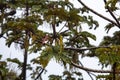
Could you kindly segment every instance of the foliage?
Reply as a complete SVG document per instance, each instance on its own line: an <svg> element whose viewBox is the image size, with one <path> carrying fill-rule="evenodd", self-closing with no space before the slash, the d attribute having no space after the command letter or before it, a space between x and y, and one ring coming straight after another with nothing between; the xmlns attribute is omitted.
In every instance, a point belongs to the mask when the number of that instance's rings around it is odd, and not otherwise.
<svg viewBox="0 0 120 80"><path fill-rule="evenodd" d="M120 43L119 42L120 38L119 37L120 31L116 31L113 35L112 37L108 36L105 36L103 40L100 44L100 46L111 46L107 48L100 48L96 50L96 54L97 52L98 56L102 57L100 59L100 62L104 61L102 62L105 64L113 64L115 62L119 63L119 58L120 52L119 54L120 50L119 52L120 48Z"/></svg>
<svg viewBox="0 0 120 80"><path fill-rule="evenodd" d="M111 36L106 36L104 37L102 43L101 41L100 46L110 46L106 48L100 48L96 50L96 52L98 56L100 62L101 62L104 68L104 66L107 67L108 65L112 65L110 66L115 67L113 65L116 63L117 64L115 68L115 69L119 71L120 66L119 68L120 64L119 65L120 56L119 58L120 52L120 46L119 39L120 41L119 35L120 31L116 31L111 38ZM106 76L107 75L101 76L101 78L106 78L106 79L110 77L112 77L111 73L110 75ZM115 76L118 77L119 79L119 76ZM100 76L98 77L100 78Z"/></svg>
<svg viewBox="0 0 120 80"><path fill-rule="evenodd" d="M97 55L98 53L99 59L101 63L106 65L106 67L110 64L114 64L115 62L119 63L120 57L119 58L120 52L119 54L120 46L112 46L109 48L100 48L96 50ZM104 54L104 55L103 56L103 54Z"/></svg>
<svg viewBox="0 0 120 80"><path fill-rule="evenodd" d="M8 61L2 61L0 58L0 80L19 80L19 77L17 73L14 69L10 69L10 66L8 66ZM12 59L11 58L11 60L12 60ZM17 62L16 61L16 63L17 63Z"/></svg>
<svg viewBox="0 0 120 80"><path fill-rule="evenodd" d="M119 43L120 38L119 36L120 32L115 32L113 37L107 36L105 36L103 40L100 44L100 48L96 48L94 45L95 49L95 50L89 48L94 46L90 43L90 39L96 40L96 36L86 31L82 31L82 24L87 24L88 27L89 25L89 29L95 29L99 27L99 23L95 20L94 20L93 16L89 14L90 11L104 19L110 22L105 27L105 29L108 33L111 28L112 28L116 26L120 29L119 17L114 17L116 16L112 13L118 10L117 4L120 3L116 0L107 0L109 1L104 0L105 4L105 8L111 15L116 22L113 21L97 13L86 6L80 1L82 0L78 0L83 6L84 7L77 8L68 0L59 0L53 1L49 0L1 0L0 5L0 30L1 28L0 38L4 38L6 41L6 46L11 47L12 43L18 44L23 51L24 49L24 58L23 62L19 61L17 57L13 59L9 58L6 60L13 63L16 63L21 69L21 74L19 78L23 80L26 80L26 69L33 70L32 76L31 76L34 80L36 76L42 74L37 71L37 70L41 70L41 67L35 67L36 73L32 68L31 64L34 64L41 66L44 70L46 68L49 62L53 59L58 63L64 65L64 68L69 70L62 73L64 74L63 76L67 76L66 80L70 78L70 79L75 80L74 74L75 74L80 77L79 80L82 80L81 75L83 75L79 72L76 72L75 66L74 66L70 63L73 62L78 65L83 65L80 62L79 58L82 54L83 59L86 55L90 57L96 56L99 60L102 65L107 67L108 65L112 65L117 62L117 66L116 69L119 69L120 41ZM38 53L38 55L36 58L32 59L30 64L27 63L27 58L29 53L32 54ZM8 70L6 67L7 67L6 62L3 61L3 65L1 62L2 69L1 70L1 74L6 74ZM51 80L58 79L56 80L61 80L62 76L53 75L52 75L48 77ZM44 26L47 28L52 29L52 32L47 32L43 30L41 30L41 27L45 24L49 24ZM83 50L81 50L85 48L90 53L94 54L91 56ZM73 48L71 49L64 49L66 48ZM80 50L73 50L75 49L82 49ZM19 11L21 12L19 15ZM97 76L100 77L102 76Z"/></svg>
<svg viewBox="0 0 120 80"><path fill-rule="evenodd" d="M76 72L64 71L62 76L58 75L49 75L49 80L57 80L55 79L60 80L77 80L75 79L79 80L83 80L82 75L80 72ZM73 76L76 75L76 77ZM76 78L77 77L79 78Z"/></svg>

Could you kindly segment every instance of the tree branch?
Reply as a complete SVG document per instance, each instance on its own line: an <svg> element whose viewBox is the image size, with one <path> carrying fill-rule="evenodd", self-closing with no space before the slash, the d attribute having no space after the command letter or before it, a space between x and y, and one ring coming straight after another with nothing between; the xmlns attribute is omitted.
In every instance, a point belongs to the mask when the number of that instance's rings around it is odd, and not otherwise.
<svg viewBox="0 0 120 80"><path fill-rule="evenodd" d="M116 64L118 63L115 62L112 67L113 73L113 80L116 80L116 76L115 71L116 73Z"/></svg>
<svg viewBox="0 0 120 80"><path fill-rule="evenodd" d="M110 46L102 46L100 47L95 47L83 48L74 48L70 47L68 48L64 48L64 50L70 50L79 51L83 51L96 49L101 48L110 48Z"/></svg>
<svg viewBox="0 0 120 80"><path fill-rule="evenodd" d="M90 8L86 5L80 0L77 1L83 5L81 6L83 6L96 15L110 22L118 27L120 26L117 24L117 23L110 19L102 15Z"/></svg>
<svg viewBox="0 0 120 80"><path fill-rule="evenodd" d="M107 70L97 70L84 67L80 66L79 65L74 63L75 62L71 62L71 64L75 67L86 71L98 73L113 73L113 71ZM116 73L120 73L120 71L116 71L115 73L118 74Z"/></svg>
<svg viewBox="0 0 120 80"><path fill-rule="evenodd" d="M91 80L94 80L93 77L92 77L90 72L88 71L86 71L89 76L90 76ZM81 64L81 67L84 67L81 61L78 62Z"/></svg>
<svg viewBox="0 0 120 80"><path fill-rule="evenodd" d="M110 8L108 7L110 6L107 6L105 7L109 10L108 11L113 18L116 22L119 28L120 28L120 24L118 20L112 12ZM105 6L107 4L106 0L104 0Z"/></svg>
<svg viewBox="0 0 120 80"><path fill-rule="evenodd" d="M35 79L36 80L40 77L41 77L41 75L45 69L41 69L41 71ZM41 80L42 80L42 79L41 78Z"/></svg>

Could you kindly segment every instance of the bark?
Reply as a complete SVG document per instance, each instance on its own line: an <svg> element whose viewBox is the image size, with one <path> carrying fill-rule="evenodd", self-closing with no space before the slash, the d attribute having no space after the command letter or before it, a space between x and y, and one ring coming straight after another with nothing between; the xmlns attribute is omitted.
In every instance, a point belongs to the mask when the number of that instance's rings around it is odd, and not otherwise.
<svg viewBox="0 0 120 80"><path fill-rule="evenodd" d="M113 71L113 80L116 80L116 72L115 74L116 70L116 62L115 62L112 67Z"/></svg>
<svg viewBox="0 0 120 80"><path fill-rule="evenodd" d="M27 60L27 50L25 48L24 57L24 61L23 66L22 77L23 77L22 80L26 80L26 72Z"/></svg>
<svg viewBox="0 0 120 80"><path fill-rule="evenodd" d="M22 76L22 80L26 80L26 72L27 68L26 70L27 62L28 52L29 40L29 34L28 33L30 32L26 31L26 36L24 42L24 49L25 47L24 58L23 67ZM29 7L28 6L28 0L26 0L26 4L25 2L26 6L26 19L27 19Z"/></svg>

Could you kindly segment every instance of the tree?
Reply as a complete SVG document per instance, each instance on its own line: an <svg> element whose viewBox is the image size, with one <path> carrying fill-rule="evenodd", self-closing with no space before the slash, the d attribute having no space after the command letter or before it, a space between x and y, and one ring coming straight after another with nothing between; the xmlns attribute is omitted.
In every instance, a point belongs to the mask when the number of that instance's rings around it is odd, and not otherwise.
<svg viewBox="0 0 120 80"><path fill-rule="evenodd" d="M111 65L111 70L112 68L113 73L109 73L111 74L107 75L108 77L106 78L111 79L112 78L114 80L118 80L120 77L119 78L119 73L116 73L114 72L119 71L119 43L120 45L119 41L120 37L119 38L120 31L116 31L113 35L113 37L109 36L105 36L103 39L103 40L100 44L100 46L111 46L108 48L100 48L96 50L96 51L98 55L99 59L103 66L106 66ZM103 55L104 53L104 57Z"/></svg>
<svg viewBox="0 0 120 80"><path fill-rule="evenodd" d="M2 58L2 55L0 55L0 80L19 80L19 77L17 72L16 73L14 69L11 68L10 70L10 66L8 66L8 61L3 61L1 59ZM15 59L10 61L14 61L14 62L19 63L19 61L17 59L15 60ZM10 60L10 59L9 60ZM18 62L17 62L18 61Z"/></svg>
<svg viewBox="0 0 120 80"><path fill-rule="evenodd" d="M19 45L22 50L23 48L24 52L24 57L21 68L22 66L20 77L21 80L26 80L26 72L28 68L32 69L33 71L32 75L31 77L36 80L39 78L42 79L41 75L45 70L46 66L47 66L51 59L55 59L56 61L57 62L63 65L65 69L70 69L68 70L63 72L64 75L67 75L66 79L76 80L73 75L75 74L79 76L78 80L82 80L82 73L78 72L75 68L81 69L86 71L88 73L92 80L91 72L104 73L108 73L113 74L112 76L113 80L116 80L119 75L115 75L119 73L118 68L119 58L120 57L116 54L119 53L119 39L116 35L113 37L107 37L107 42L105 38L102 43L98 47L93 45L89 43L89 38L96 40L96 36L86 31L82 31L82 24L86 24L88 25L90 29L95 29L100 26L99 25L97 21L93 19L93 15L90 15L89 12L91 12L109 22L105 27L108 33L112 27L116 27L120 28L119 17L115 16L114 12L115 12L120 8L116 5L119 3L117 0L110 0L108 1L104 0L106 12L111 13L109 14L113 17L114 21L108 18L103 15L98 13L94 10L90 8L81 1L83 0L78 0L78 2L83 6L79 8L75 8L73 4L68 0L49 1L41 0L23 0L19 1L13 0L1 0L0 5L0 26L1 30L0 37L5 39L6 41L6 45L9 47L14 43ZM79 56L86 57L97 57L100 61L103 66L104 67L109 65L113 66L113 69L109 71L100 70L96 70L83 67L85 66L79 61ZM27 58L29 53L33 54L38 53L39 53L38 57L31 60L32 63L38 65L34 71L31 66L27 63ZM45 27L52 28L52 32L48 32L40 30L41 26L46 23L47 24L49 24ZM50 75L49 78L50 80L55 78L59 80L63 80L64 76ZM20 14L21 16L16 15L19 10L21 10L22 14ZM7 59L15 63L14 60L17 61L17 59ZM106 78L107 80L107 76L103 77L98 76L95 78ZM110 59L110 56L112 57L114 56L115 59ZM88 49L88 53L84 52ZM116 39L118 40L114 42L115 38ZM109 53L111 55L109 56L108 55ZM22 64L18 64L19 66Z"/></svg>

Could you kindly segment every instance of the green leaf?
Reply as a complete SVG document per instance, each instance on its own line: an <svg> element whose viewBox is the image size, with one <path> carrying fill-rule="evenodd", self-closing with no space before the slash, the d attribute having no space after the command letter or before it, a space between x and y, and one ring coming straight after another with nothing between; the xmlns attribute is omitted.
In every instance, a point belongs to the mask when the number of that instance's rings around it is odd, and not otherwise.
<svg viewBox="0 0 120 80"><path fill-rule="evenodd" d="M108 33L110 29L114 27L114 24L109 23L109 24L105 26L105 29L107 32Z"/></svg>
<svg viewBox="0 0 120 80"><path fill-rule="evenodd" d="M19 65L20 67L22 64L23 63L19 61L18 58L12 58L14 59L8 58L7 57L7 61L15 63Z"/></svg>
<svg viewBox="0 0 120 80"><path fill-rule="evenodd" d="M48 46L43 50L43 51L40 56L39 58L40 62L40 63L43 67L44 69L46 67L51 59L52 57L53 59L52 48Z"/></svg>
<svg viewBox="0 0 120 80"><path fill-rule="evenodd" d="M88 37L94 40L96 40L96 36L86 31L82 31L84 32L80 32L81 35L85 37Z"/></svg>
<svg viewBox="0 0 120 80"><path fill-rule="evenodd" d="M0 55L0 61L2 59L2 55Z"/></svg>
<svg viewBox="0 0 120 80"><path fill-rule="evenodd" d="M116 9L116 5L118 1L119 0L108 0L105 6L106 10L108 7L112 10L110 11L115 11Z"/></svg>

